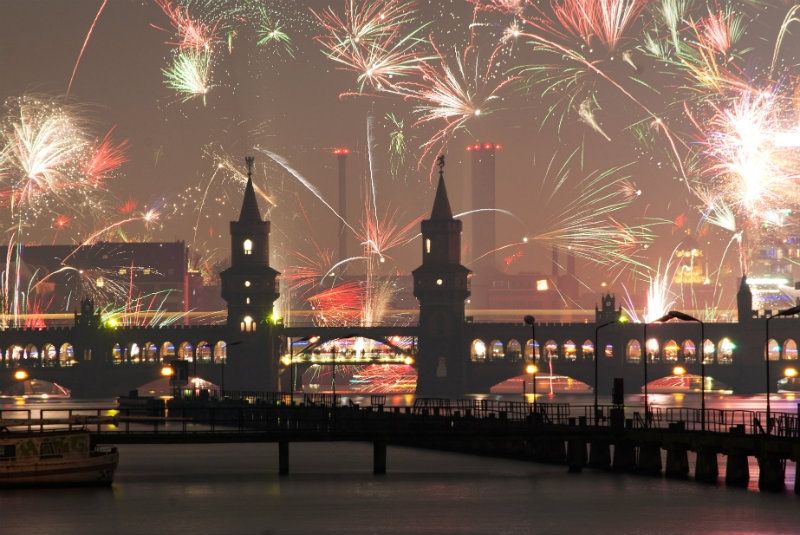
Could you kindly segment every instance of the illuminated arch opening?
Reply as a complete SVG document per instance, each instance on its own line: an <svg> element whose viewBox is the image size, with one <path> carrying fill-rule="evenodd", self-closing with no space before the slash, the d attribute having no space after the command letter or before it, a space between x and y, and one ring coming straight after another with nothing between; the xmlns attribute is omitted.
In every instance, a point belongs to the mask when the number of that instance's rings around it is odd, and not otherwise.
<svg viewBox="0 0 800 535"><path fill-rule="evenodd" d="M25 348L25 357L35 366L39 366L39 356L40 358L38 347L32 344L28 344Z"/></svg>
<svg viewBox="0 0 800 535"><path fill-rule="evenodd" d="M219 363L225 362L227 359L227 345L225 341L218 341L214 346L213 354L214 362Z"/></svg>
<svg viewBox="0 0 800 535"><path fill-rule="evenodd" d="M628 341L626 345L626 358L627 362L634 363L640 363L642 355L641 343L637 339L633 339Z"/></svg>
<svg viewBox="0 0 800 535"><path fill-rule="evenodd" d="M710 339L706 339L703 344L703 364L709 364L713 363L715 359L716 347L714 343Z"/></svg>
<svg viewBox="0 0 800 535"><path fill-rule="evenodd" d="M175 347L170 341L166 341L161 345L160 352L160 357L162 361L166 359L175 357Z"/></svg>
<svg viewBox="0 0 800 535"><path fill-rule="evenodd" d="M646 347L648 362L660 362L660 346L658 340L654 338L649 338L646 343Z"/></svg>
<svg viewBox="0 0 800 535"><path fill-rule="evenodd" d="M112 349L112 359L114 364L119 364L124 362L124 356L123 352L122 347L119 343L115 343Z"/></svg>
<svg viewBox="0 0 800 535"><path fill-rule="evenodd" d="M525 356L526 360L531 360L541 358L541 353L539 343L530 339L526 342L525 351Z"/></svg>
<svg viewBox="0 0 800 535"><path fill-rule="evenodd" d="M697 357L696 352L696 348L695 343L691 340L684 340L682 344L682 355L685 362L690 363L696 362Z"/></svg>
<svg viewBox="0 0 800 535"><path fill-rule="evenodd" d="M663 357L666 362L677 362L679 356L680 348L675 340L669 340L664 344L663 353Z"/></svg>
<svg viewBox="0 0 800 535"><path fill-rule="evenodd" d="M728 338L726 337L720 340L718 348L719 348L717 359L718 364L724 365L728 365L733 364L733 353L735 348L735 344Z"/></svg>
<svg viewBox="0 0 800 535"><path fill-rule="evenodd" d="M773 339L769 339L768 344L768 350L769 360L774 361L779 360L780 356L781 349L779 344L778 344L777 340Z"/></svg>
<svg viewBox="0 0 800 535"><path fill-rule="evenodd" d="M195 355L199 362L210 362L212 358L212 351L211 347L208 342L204 341L200 341L197 345Z"/></svg>
<svg viewBox="0 0 800 535"><path fill-rule="evenodd" d="M46 343L42 349L43 365L50 367L58 365L58 352L55 346L51 343Z"/></svg>
<svg viewBox="0 0 800 535"><path fill-rule="evenodd" d="M59 361L60 365L65 367L75 365L74 350L73 346L69 343L63 343L59 350Z"/></svg>
<svg viewBox="0 0 800 535"><path fill-rule="evenodd" d="M475 339L471 344L471 360L474 362L482 362L486 360L486 346L484 342L479 339Z"/></svg>
<svg viewBox="0 0 800 535"><path fill-rule="evenodd" d="M152 342L146 342L144 345L143 357L146 362L156 362L158 359L158 349L156 345Z"/></svg>
<svg viewBox="0 0 800 535"><path fill-rule="evenodd" d="M187 341L183 341L179 346L178 351L178 359L180 360L193 361L194 355L193 347L191 343Z"/></svg>
<svg viewBox="0 0 800 535"><path fill-rule="evenodd" d="M567 340L562 346L564 358L571 361L575 361L577 358L577 348L575 342L571 340Z"/></svg>
<svg viewBox="0 0 800 535"><path fill-rule="evenodd" d="M243 254L246 255L252 255L253 251L253 242L252 240L248 238L243 241Z"/></svg>
<svg viewBox="0 0 800 535"><path fill-rule="evenodd" d="M558 345L556 341L551 339L546 342L544 348L544 358L548 360L558 359Z"/></svg>
<svg viewBox="0 0 800 535"><path fill-rule="evenodd" d="M491 356L491 360L501 360L505 358L504 346L502 342L498 340L493 340L490 345Z"/></svg>
<svg viewBox="0 0 800 535"><path fill-rule="evenodd" d="M520 343L517 339L513 339L508 342L507 347L506 353L509 360L516 362L521 360L522 356L522 348Z"/></svg>
<svg viewBox="0 0 800 535"><path fill-rule="evenodd" d="M784 342L783 353L783 358L786 360L798 360L798 350L796 341L792 339L788 339Z"/></svg>
<svg viewBox="0 0 800 535"><path fill-rule="evenodd" d="M588 339L582 343L581 349L582 357L585 359L593 360L595 357L595 350L593 342Z"/></svg>

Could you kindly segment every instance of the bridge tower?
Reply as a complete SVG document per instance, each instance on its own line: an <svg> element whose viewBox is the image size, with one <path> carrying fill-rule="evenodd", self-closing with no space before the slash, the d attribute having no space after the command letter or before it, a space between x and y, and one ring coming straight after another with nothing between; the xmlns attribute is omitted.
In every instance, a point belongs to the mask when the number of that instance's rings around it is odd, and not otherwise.
<svg viewBox="0 0 800 535"><path fill-rule="evenodd" d="M739 289L737 293L737 305L738 321L740 324L748 322L753 319L753 296L747 281L747 276L746 274L741 277Z"/></svg>
<svg viewBox="0 0 800 535"><path fill-rule="evenodd" d="M418 371L417 393L424 396L455 397L466 393L466 369L468 357L465 340L465 301L470 294L469 285L470 271L461 264L461 242L462 222L454 218L448 198L444 178L444 156L440 156L438 161L439 169L439 181L430 218L421 222L422 238L422 265L412 272L414 281L414 294L420 304L418 353L417 357Z"/></svg>
<svg viewBox="0 0 800 535"><path fill-rule="evenodd" d="M249 388L270 390L277 387L277 371L276 344L272 326L274 302L279 296L277 284L278 272L269 265L269 243L270 221L262 220L252 179L254 157L245 157L248 178L239 219L230 223L231 249L231 266L221 272L221 294L227 305L227 324L232 342L239 346L233 355L228 351L232 378L236 377L238 384L250 384Z"/></svg>

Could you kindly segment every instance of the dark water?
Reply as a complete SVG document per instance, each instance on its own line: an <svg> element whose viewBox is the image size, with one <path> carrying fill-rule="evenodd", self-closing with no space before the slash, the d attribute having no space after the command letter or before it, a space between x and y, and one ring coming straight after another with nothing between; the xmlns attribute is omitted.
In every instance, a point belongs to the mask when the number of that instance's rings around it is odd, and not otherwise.
<svg viewBox="0 0 800 535"><path fill-rule="evenodd" d="M375 477L371 473L371 448L361 443L292 444L290 477L277 477L277 447L271 444L168 446L121 446L121 463L113 489L57 489L0 491L0 533L10 535L207 533L300 534L476 534L480 533L561 534L795 534L800 532L800 499L791 494L771 495L632 476L616 476L588 471L580 475L567 475L564 468L518 462L398 448L388 448L388 476Z"/></svg>
<svg viewBox="0 0 800 535"><path fill-rule="evenodd" d="M751 489L737 490L662 479L584 471L581 475L567 475L565 467L393 447L388 449L388 476L372 476L372 445L356 443L291 444L291 476L277 477L277 447L273 444L120 446L121 463L112 489L48 489L0 490L0 535L131 534L191 533L316 534L516 534L800 534L800 498L791 493L795 469L794 462L787 465L787 493L779 495L757 493L757 465L751 461ZM730 396L709 399L709 405L721 408L762 409L764 396L749 398ZM107 401L71 402L17 405L21 407L109 406ZM796 411L796 400L792 396L773 397L773 410ZM694 397L667 397L650 400L657 404L695 406ZM591 404L592 396L575 396L552 401ZM12 408L13 403L2 403L2 408ZM724 479L723 457L719 465Z"/></svg>

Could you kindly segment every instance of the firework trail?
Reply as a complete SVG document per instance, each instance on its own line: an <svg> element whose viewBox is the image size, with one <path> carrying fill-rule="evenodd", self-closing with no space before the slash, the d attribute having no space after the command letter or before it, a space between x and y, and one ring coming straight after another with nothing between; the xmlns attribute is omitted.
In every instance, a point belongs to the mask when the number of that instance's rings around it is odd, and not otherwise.
<svg viewBox="0 0 800 535"><path fill-rule="evenodd" d="M165 85L182 95L181 99L184 103L197 96L202 96L204 105L206 101L206 96L212 87L211 81L212 53L207 49L189 49L187 50L180 50L174 55L172 63L168 68L162 69Z"/></svg>
<svg viewBox="0 0 800 535"><path fill-rule="evenodd" d="M103 0L89 28L86 36L78 55L69 80L66 95L69 96L79 65L96 26L103 12L107 5L109 0Z"/></svg>

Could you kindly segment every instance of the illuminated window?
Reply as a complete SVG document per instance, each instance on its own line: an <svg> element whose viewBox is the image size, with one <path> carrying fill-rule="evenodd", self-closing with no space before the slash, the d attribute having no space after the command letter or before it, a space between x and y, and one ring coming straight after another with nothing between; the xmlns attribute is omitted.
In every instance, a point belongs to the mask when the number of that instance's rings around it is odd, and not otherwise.
<svg viewBox="0 0 800 535"><path fill-rule="evenodd" d="M431 241L430 239L426 239L425 242L425 247L426 253L430 253L431 251Z"/></svg>
<svg viewBox="0 0 800 535"><path fill-rule="evenodd" d="M250 297L246 297L246 304L250 304L251 300L250 302Z"/></svg>
<svg viewBox="0 0 800 535"><path fill-rule="evenodd" d="M546 279L536 280L536 287L537 291L546 291L549 289L549 285L547 280Z"/></svg>
<svg viewBox="0 0 800 535"><path fill-rule="evenodd" d="M243 243L243 251L245 255L250 255L252 254L253 246L253 241L250 239L246 239Z"/></svg>
<svg viewBox="0 0 800 535"><path fill-rule="evenodd" d="M251 282L248 280L247 279L244 283L245 288L246 287L250 287L251 286Z"/></svg>
<svg viewBox="0 0 800 535"><path fill-rule="evenodd" d="M256 328L256 324L251 316L247 315L249 316L245 316L240 324L240 328L242 332L253 332Z"/></svg>
<svg viewBox="0 0 800 535"><path fill-rule="evenodd" d="M143 274L146 275L150 275L151 273L151 269L149 268L144 268L143 270Z"/></svg>
<svg viewBox="0 0 800 535"><path fill-rule="evenodd" d="M441 278L436 280L436 284L440 286L443 284L443 278L442 280Z"/></svg>

